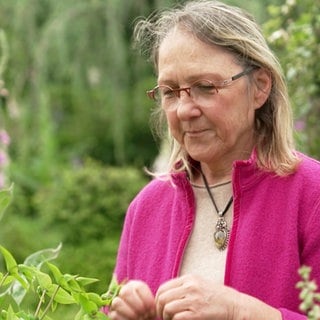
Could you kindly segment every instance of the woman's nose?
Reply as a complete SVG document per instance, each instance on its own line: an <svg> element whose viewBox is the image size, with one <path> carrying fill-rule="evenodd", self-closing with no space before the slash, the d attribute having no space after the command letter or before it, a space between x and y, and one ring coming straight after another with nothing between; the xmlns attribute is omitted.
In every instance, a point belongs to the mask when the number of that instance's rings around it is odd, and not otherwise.
<svg viewBox="0 0 320 320"><path fill-rule="evenodd" d="M180 98L178 99L177 106L177 116L182 120L188 120L189 118L196 117L201 115L201 111L199 107L188 93L184 91L180 91Z"/></svg>
<svg viewBox="0 0 320 320"><path fill-rule="evenodd" d="M181 93L183 92L187 93L187 94L190 98L191 94L191 87L184 87L186 88L182 88L174 89L174 91L177 97L179 98L181 97Z"/></svg>

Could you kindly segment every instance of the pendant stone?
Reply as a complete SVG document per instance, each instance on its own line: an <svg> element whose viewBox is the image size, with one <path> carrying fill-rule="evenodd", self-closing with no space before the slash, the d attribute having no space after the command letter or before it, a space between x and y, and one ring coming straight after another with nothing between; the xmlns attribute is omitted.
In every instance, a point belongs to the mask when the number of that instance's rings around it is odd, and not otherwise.
<svg viewBox="0 0 320 320"><path fill-rule="evenodd" d="M227 227L227 224L224 218L220 216L218 219L218 220L215 227L214 237L214 241L217 248L222 251L222 250L226 249L228 243L229 231Z"/></svg>

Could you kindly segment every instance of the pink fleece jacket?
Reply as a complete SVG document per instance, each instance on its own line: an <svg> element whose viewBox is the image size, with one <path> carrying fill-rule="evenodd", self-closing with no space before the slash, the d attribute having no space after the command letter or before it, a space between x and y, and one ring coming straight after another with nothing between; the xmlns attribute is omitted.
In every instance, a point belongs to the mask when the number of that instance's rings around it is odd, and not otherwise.
<svg viewBox="0 0 320 320"><path fill-rule="evenodd" d="M233 170L234 216L228 249L224 283L242 292L253 296L280 310L284 320L301 320L307 318L299 312L298 290L294 287L299 280L297 271L300 266L307 265L313 267L312 276L320 285L320 163L301 154L302 160L296 173L286 177L279 177L258 169L253 158L246 161L238 161L234 163ZM115 271L119 281L126 279L139 279L145 281L155 294L160 284L167 280L178 276L183 254L193 226L195 214L195 200L191 185L184 172L172 176L175 187L168 181L153 180L141 191L130 205L126 217L119 248Z"/></svg>

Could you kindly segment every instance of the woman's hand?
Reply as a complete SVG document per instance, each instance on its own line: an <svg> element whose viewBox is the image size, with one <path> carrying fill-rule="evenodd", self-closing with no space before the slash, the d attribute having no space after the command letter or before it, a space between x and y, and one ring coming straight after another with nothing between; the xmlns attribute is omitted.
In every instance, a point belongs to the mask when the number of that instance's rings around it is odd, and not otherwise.
<svg viewBox="0 0 320 320"><path fill-rule="evenodd" d="M156 295L156 301L157 315L164 320L178 320L197 319L234 320L235 306L232 299L235 299L237 294L235 290L222 286L217 286L206 280L196 276L187 275L169 281L161 285Z"/></svg>
<svg viewBox="0 0 320 320"><path fill-rule="evenodd" d="M121 289L118 296L114 298L110 307L108 316L113 320L139 320L139 319L143 320L154 319L156 314L155 303L154 297L149 287L145 283L141 281L131 280L124 285Z"/></svg>
<svg viewBox="0 0 320 320"><path fill-rule="evenodd" d="M192 275L187 275L171 280L161 285L156 295L156 308L158 317L167 320L189 320L193 319L210 320L241 320L239 319L279 320L282 318L279 311L252 297L241 293L229 287L222 285L218 285L205 279Z"/></svg>

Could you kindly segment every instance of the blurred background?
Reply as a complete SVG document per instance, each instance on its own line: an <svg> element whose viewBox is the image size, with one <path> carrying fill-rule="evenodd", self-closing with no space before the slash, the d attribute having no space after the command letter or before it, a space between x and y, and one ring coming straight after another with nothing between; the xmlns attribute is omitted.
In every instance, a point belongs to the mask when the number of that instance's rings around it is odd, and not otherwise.
<svg viewBox="0 0 320 320"><path fill-rule="evenodd" d="M149 179L144 173L143 168L152 166L161 149L161 142L152 135L149 126L149 118L153 104L146 98L145 91L155 85L155 77L151 65L132 48L132 32L135 19L141 16L147 16L155 9L170 6L177 1L165 0L0 0L0 188L14 184L14 200L0 222L0 243L9 249L19 262L34 251L63 244L63 248L56 262L63 272L98 278L100 282L91 289L100 293L104 292L111 277L121 228L127 206L136 193ZM294 112L297 148L320 160L320 57L320 7L317 0L286 0L230 1L224 2L240 6L252 13L260 24L269 43L280 59L287 79ZM70 319L64 312L64 319Z"/></svg>

